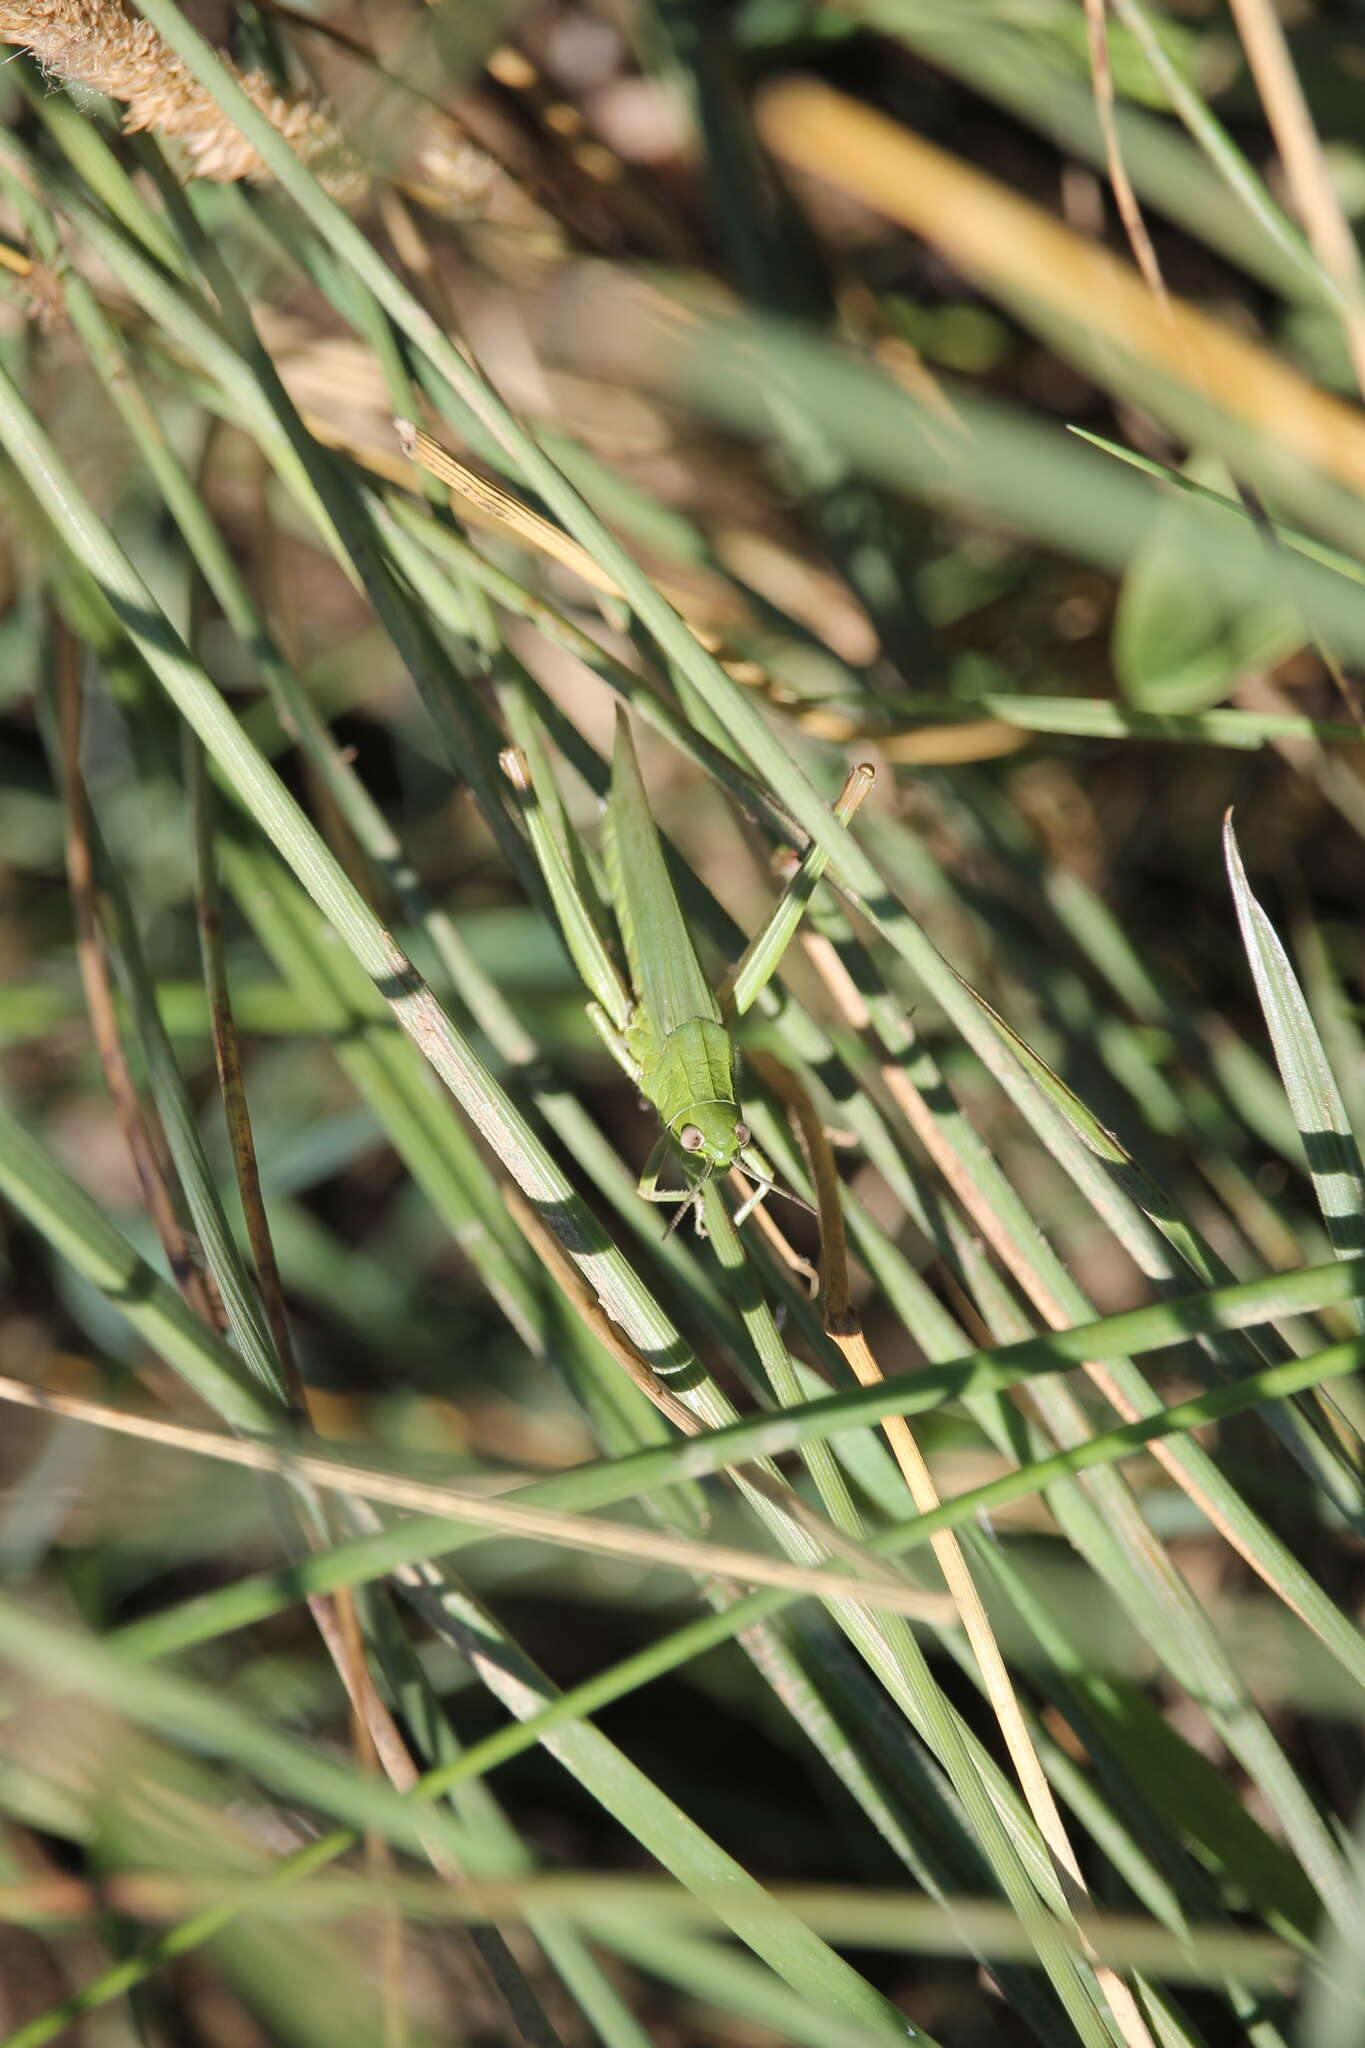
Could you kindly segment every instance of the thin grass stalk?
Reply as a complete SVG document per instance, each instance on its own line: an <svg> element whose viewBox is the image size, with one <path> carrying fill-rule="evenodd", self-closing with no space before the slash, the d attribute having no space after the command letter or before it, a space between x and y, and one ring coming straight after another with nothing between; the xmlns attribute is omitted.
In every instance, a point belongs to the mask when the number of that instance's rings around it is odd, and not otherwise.
<svg viewBox="0 0 1365 2048"><path fill-rule="evenodd" d="M93 1423L105 1429L198 1454L358 1500L377 1501L418 1513L439 1513L451 1521L551 1541L605 1556L644 1557L702 1575L714 1572L742 1582L774 1584L920 1617L945 1613L942 1597L908 1585L877 1560L867 1578L774 1559L733 1546L697 1542L635 1527L576 1518L392 1474L337 1463L301 1448L216 1436L190 1427L143 1416L128 1416L99 1404L36 1389L0 1376L0 1400Z"/></svg>
<svg viewBox="0 0 1365 2048"><path fill-rule="evenodd" d="M462 1922L491 1910L520 1921L545 1908L567 1910L582 1924L595 1927L634 1903L643 1928L697 1926L705 1911L676 1885L566 1868L546 1876L475 1883L463 1898L420 1878L397 1879L392 1892L401 1910L420 1922ZM1270 1987L1299 1972L1303 1960L1293 1946L1275 1938L1214 1925L1194 1929L1190 1940L1172 1940L1135 1915L1095 1912L1083 1934L1102 1941L1108 1953L1199 1985L1220 1962L1242 1959L1254 1972L1252 1981ZM774 1896L796 1906L809 1921L848 1939L865 1932L868 1945L911 1954L960 1953L960 1937L944 1929L937 1911L910 1891L796 1883L774 1888ZM205 1892L241 1894L229 1879L197 1883L174 1871L151 1869L109 1880L109 1896L128 1912L149 1915L192 1902ZM82 1910L95 1893L79 1878L58 1878L8 1885L0 1895L19 1924L39 1926ZM344 1875L317 1884L281 1909L293 1924L365 1909L382 1890L373 1880ZM976 1902L978 1923L972 1939L1004 1957L1021 1953L1020 1937L1006 1910ZM1200 1959L1200 1942L1208 1942L1210 1965ZM869 1919L861 1925L857 1915L865 1904Z"/></svg>
<svg viewBox="0 0 1365 2048"><path fill-rule="evenodd" d="M89 801L81 765L82 689L78 666L78 643L68 629L59 625L55 637L55 708L66 802L65 866L75 928L77 960L91 1029L109 1097L115 1108L148 1210L171 1273L193 1312L210 1328L222 1331L221 1304L214 1306L207 1277L194 1265L158 1147L132 1079L119 1031L96 905L97 886Z"/></svg>
<svg viewBox="0 0 1365 2048"><path fill-rule="evenodd" d="M191 739L186 746L186 775L196 867L196 913L215 1060L232 1160L256 1283L282 1374L287 1409L298 1419L308 1416L307 1397L294 1350L281 1280L263 1197L224 955L221 899L214 848L213 793L206 774L202 748Z"/></svg>
<svg viewBox="0 0 1365 2048"><path fill-rule="evenodd" d="M973 700L994 719L1018 731L1083 738L1138 739L1255 751L1278 739L1319 741L1325 744L1361 744L1361 727L1342 721L1319 720L1297 712L1223 708L1187 713L1149 712L1101 699L1022 696L992 690ZM915 760L907 743L927 727L961 716L956 700L927 697L901 709L895 704L887 708L895 723L886 733L862 724L848 736L874 739L885 757L894 762ZM903 739L899 719L904 715L921 722Z"/></svg>
<svg viewBox="0 0 1365 2048"><path fill-rule="evenodd" d="M288 1408L285 1377L256 1289L238 1250L178 1064L158 1012L134 912L118 870L99 843L105 886L106 924L111 949L125 987L139 1045L168 1144L223 1315L223 1329L230 1332L239 1351L281 1407Z"/></svg>
<svg viewBox="0 0 1365 2048"><path fill-rule="evenodd" d="M1115 95L1106 19L1106 0L1083 0L1091 74L1097 118L1103 138L1106 164L1115 203L1137 266L1154 298L1165 304L1168 296L1156 254L1125 164L1115 113Z"/></svg>
<svg viewBox="0 0 1365 2048"><path fill-rule="evenodd" d="M1225 183L1253 217L1305 273L1311 273L1319 284L1321 297L1339 301L1340 291L1329 269L1315 256L1299 229L1278 204L1260 175L1169 55L1142 0L1111 0L1114 10L1134 36L1187 131Z"/></svg>

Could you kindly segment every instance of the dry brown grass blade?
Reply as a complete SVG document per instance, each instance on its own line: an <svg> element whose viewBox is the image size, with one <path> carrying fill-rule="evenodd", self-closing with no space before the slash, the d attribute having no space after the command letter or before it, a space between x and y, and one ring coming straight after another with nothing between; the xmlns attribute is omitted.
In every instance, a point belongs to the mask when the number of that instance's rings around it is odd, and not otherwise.
<svg viewBox="0 0 1365 2048"><path fill-rule="evenodd" d="M703 1426L699 1419L667 1385L608 1314L561 1243L520 1190L508 1184L502 1191L510 1216L577 1315L648 1399L682 1434L699 1435Z"/></svg>
<svg viewBox="0 0 1365 2048"><path fill-rule="evenodd" d="M780 686L766 692L788 718L811 736L840 745L856 740L873 741L888 761L914 766L945 766L998 758L1032 744L1037 736L1002 720L992 718L970 719L952 723L879 728L873 719L853 716L832 706L806 707Z"/></svg>
<svg viewBox="0 0 1365 2048"><path fill-rule="evenodd" d="M770 604L799 622L853 668L868 666L878 658L880 645L874 625L842 579L795 544L753 527L739 524L718 526L711 531L711 545L716 559L730 575L757 592Z"/></svg>
<svg viewBox="0 0 1365 2048"><path fill-rule="evenodd" d="M394 424L404 456L446 484L454 495L455 509L474 524L512 537L568 567L599 592L618 600L623 597L619 587L597 564L587 550L562 529L452 455L441 443L411 422L399 419Z"/></svg>
<svg viewBox="0 0 1365 2048"><path fill-rule="evenodd" d="M831 1146L805 1089L788 1065L761 1047L746 1049L746 1061L796 1122L815 1188L821 1247L821 1277L827 1331L834 1336L837 1329L857 1322L848 1287L847 1256L839 1180Z"/></svg>
<svg viewBox="0 0 1365 2048"><path fill-rule="evenodd" d="M241 1063L239 1042L223 957L221 903L213 845L213 794L200 744L192 738L187 743L188 782L195 822L197 866L196 909L216 1066L235 1177L246 1226L249 1247L266 1317L293 1411L301 1419L307 1416L306 1392L296 1360L273 1241L263 1200L253 1131Z"/></svg>
<svg viewBox="0 0 1365 2048"><path fill-rule="evenodd" d="M437 259L401 193L392 186L387 186L379 193L379 212L387 233L415 295L447 334L458 334L460 323L444 267Z"/></svg>
<svg viewBox="0 0 1365 2048"><path fill-rule="evenodd" d="M231 1876L152 1868L101 1872L98 1881L57 1870L0 1884L0 1917L9 1925L39 1925L48 1920L81 1920L111 1909L136 1921L163 1922L214 1907L275 1911L294 1922L332 1918L342 1921L374 1904L375 1886L358 1873L319 1874L272 1897ZM675 1923L702 1927L707 1909L664 1877L561 1868L520 1877L471 1879L455 1893L420 1876L402 1875L392 1884L392 1899L402 1912L420 1923L478 1920L520 1923L536 1914L574 1917L573 1909L590 1900L593 1916L641 1909L678 1916ZM1032 1959L1007 1905L981 1897L936 1900L908 1889L771 1882L768 1895L855 1948L875 1913L882 1946L888 1914L911 1926L922 1954L968 1955L973 1952ZM1212 1939L1228 1936L1226 1921L1190 1925L1180 1947L1142 1915L1106 1911L1088 1916L1077 1932L1140 1960L1154 1975L1205 1980L1197 1960L1204 1952L1205 1925ZM1244 1983L1264 1985L1287 1997L1306 1974L1302 1948L1271 1933L1235 1933L1237 1974ZM767 2044L775 2035L731 2031L728 2041ZM1186 1971L1168 1970L1175 1955L1182 1955ZM1063 1928L1063 1938L1081 1944Z"/></svg>
<svg viewBox="0 0 1365 2048"><path fill-rule="evenodd" d="M449 486L455 511L476 525L511 537L570 568L603 596L624 602L620 587L570 535L509 493L464 464L433 437L407 420L393 421L405 456ZM771 680L760 663L728 656L722 636L698 618L697 593L656 577L656 589L686 621L697 642L716 657L735 680L750 686L769 687Z"/></svg>
<svg viewBox="0 0 1365 2048"><path fill-rule="evenodd" d="M1084 0L1091 70L1097 116L1104 142L1107 168L1116 206L1138 268L1155 298L1164 305L1170 304L1157 257L1123 159L1115 114L1115 97L1106 18L1106 0Z"/></svg>
<svg viewBox="0 0 1365 2048"><path fill-rule="evenodd" d="M385 1896L399 1870L391 1845L377 1830L367 1828L362 1842L366 1877L375 1889L378 1923L375 1973L378 1981L385 2048L402 2048L407 2038L407 2019L403 1991L405 1932L401 1914ZM341 1637L338 1647L349 1669L357 1672L365 1666L365 1649L356 1604L348 1589L346 1599L338 1602L335 1610ZM352 1747L361 1771L373 1777L381 1769L374 1731L365 1715L351 1702Z"/></svg>
<svg viewBox="0 0 1365 2048"><path fill-rule="evenodd" d="M172 1275L190 1307L210 1326L222 1332L227 1322L211 1282L194 1261L169 1182L154 1111L140 1102L127 1062L118 1025L109 970L101 938L92 837L93 824L81 762L83 714L79 646L63 622L54 617L55 705L65 791L64 850L75 932L75 950L91 1030L105 1083L138 1177L148 1214L163 1248Z"/></svg>
<svg viewBox="0 0 1365 2048"><path fill-rule="evenodd" d="M1225 412L1357 491L1365 490L1365 421L1358 412L1320 390L1261 348L1177 299L1160 305L1132 269L993 180L884 116L810 79L790 78L767 88L758 98L755 115L764 141L781 158L849 192L870 207L925 237L985 284L1021 294L1063 316L1090 337L1140 361L1202 397L1214 394Z"/></svg>

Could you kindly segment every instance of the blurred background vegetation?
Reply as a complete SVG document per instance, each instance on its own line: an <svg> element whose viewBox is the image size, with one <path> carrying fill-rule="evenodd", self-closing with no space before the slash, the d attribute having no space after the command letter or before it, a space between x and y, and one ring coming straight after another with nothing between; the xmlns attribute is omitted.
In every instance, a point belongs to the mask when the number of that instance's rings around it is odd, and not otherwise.
<svg viewBox="0 0 1365 2048"><path fill-rule="evenodd" d="M1330 0L681 0L487 4L0 5L0 864L0 1567L0 2035L6 2043L712 2043L1354 2044L1365 2037L1365 1891L1351 1844L1361 1784L1361 1172L1365 369L1365 15ZM673 1235L633 1191L656 1128L595 1035L498 753L511 737L553 761L574 859L592 871L616 702L626 700L704 965L716 984L773 903L785 852L824 832L833 878L745 1038L744 1107L786 1179L811 1192L826 1133L843 1187L849 1270L823 1219L777 1202L734 1235ZM408 417L587 551L555 550L407 461L392 421ZM209 1453L251 1439L321 1448L400 1485L251 1474ZM560 1510L562 1526L452 1531L452 1486ZM888 1577L901 1605L811 1599L799 1568ZM685 1460L682 1438L780 1407L785 1432ZM849 842L825 808L857 760L878 774ZM1182 1400L1151 1456L1111 1433ZM597 1507L628 1532L614 1550L574 1530ZM1124 1317L1062 1352L1046 1333ZM422 1823L400 1795L437 1766Z"/></svg>

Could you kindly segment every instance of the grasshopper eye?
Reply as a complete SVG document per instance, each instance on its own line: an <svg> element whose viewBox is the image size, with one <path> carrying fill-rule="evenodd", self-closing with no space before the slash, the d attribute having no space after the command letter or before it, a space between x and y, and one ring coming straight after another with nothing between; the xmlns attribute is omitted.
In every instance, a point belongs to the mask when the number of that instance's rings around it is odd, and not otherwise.
<svg viewBox="0 0 1365 2048"><path fill-rule="evenodd" d="M745 1121L741 1120L734 1125L734 1135L739 1147L747 1147L751 1139L751 1130Z"/></svg>
<svg viewBox="0 0 1365 2048"><path fill-rule="evenodd" d="M689 1152L697 1152L702 1146L704 1141L703 1134L700 1128L694 1124L688 1124L683 1126L679 1134L679 1141L683 1149Z"/></svg>

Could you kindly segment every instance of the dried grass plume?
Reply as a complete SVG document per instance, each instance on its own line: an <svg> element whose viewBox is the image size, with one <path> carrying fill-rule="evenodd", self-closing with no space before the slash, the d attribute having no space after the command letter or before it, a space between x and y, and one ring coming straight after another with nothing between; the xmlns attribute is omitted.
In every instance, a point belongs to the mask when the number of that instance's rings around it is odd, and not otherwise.
<svg viewBox="0 0 1365 2048"><path fill-rule="evenodd" d="M267 180L271 174L256 150L237 130L152 25L119 0L0 0L0 40L28 49L51 79L96 90L125 104L125 131L153 130L176 139L184 149L191 175L222 182ZM282 94L259 69L244 73L224 55L224 60L250 99L338 199L358 198L366 183L360 165L342 139L334 113L304 94Z"/></svg>

